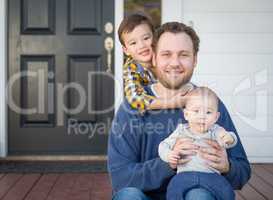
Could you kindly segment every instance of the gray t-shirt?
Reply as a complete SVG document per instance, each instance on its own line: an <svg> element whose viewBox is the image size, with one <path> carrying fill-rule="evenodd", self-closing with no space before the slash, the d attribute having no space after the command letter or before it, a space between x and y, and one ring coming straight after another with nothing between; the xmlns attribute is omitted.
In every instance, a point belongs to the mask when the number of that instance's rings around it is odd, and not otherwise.
<svg viewBox="0 0 273 200"><path fill-rule="evenodd" d="M203 140L206 139L210 139L215 140L221 145L219 138L219 133L221 127L220 126L216 124L214 125L205 133L198 135L191 132L188 124L179 124L174 132L168 137L159 144L159 150L158 148L160 158L164 161L168 163L168 156L175 144L177 139L180 138L190 138L194 139L194 144L196 144L203 147L208 147L208 144ZM206 165L205 160L200 157L197 152L197 154L196 155L190 156L191 160L185 164L181 164L177 166L177 173L181 172L190 171L198 171L202 172L215 173L213 172L219 173L219 171L213 168ZM232 132L228 132L234 139L234 143L230 145L226 145L223 147L227 148L230 148L236 145L237 141L237 139L236 135Z"/></svg>

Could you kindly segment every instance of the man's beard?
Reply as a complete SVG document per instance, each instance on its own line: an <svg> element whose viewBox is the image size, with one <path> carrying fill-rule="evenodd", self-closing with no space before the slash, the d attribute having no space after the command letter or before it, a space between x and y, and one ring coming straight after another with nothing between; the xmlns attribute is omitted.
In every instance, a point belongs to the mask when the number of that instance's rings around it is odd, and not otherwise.
<svg viewBox="0 0 273 200"><path fill-rule="evenodd" d="M181 87L189 82L190 82L191 78L193 74L193 70L191 73L186 75L186 76L182 77L184 78L178 81L174 80L170 80L161 75L158 76L158 79L161 84L166 88L173 90L177 90L182 88Z"/></svg>

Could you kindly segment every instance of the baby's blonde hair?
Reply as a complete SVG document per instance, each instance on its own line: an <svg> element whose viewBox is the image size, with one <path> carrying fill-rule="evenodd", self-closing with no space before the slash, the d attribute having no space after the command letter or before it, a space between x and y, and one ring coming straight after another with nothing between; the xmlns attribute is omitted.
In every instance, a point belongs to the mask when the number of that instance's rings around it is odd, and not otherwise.
<svg viewBox="0 0 273 200"><path fill-rule="evenodd" d="M188 103L192 98L197 97L203 97L205 101L214 101L216 105L216 109L218 106L219 100L215 92L210 89L211 88L205 87L201 86L203 87L197 87L189 92L187 95L187 98L185 106L186 108Z"/></svg>

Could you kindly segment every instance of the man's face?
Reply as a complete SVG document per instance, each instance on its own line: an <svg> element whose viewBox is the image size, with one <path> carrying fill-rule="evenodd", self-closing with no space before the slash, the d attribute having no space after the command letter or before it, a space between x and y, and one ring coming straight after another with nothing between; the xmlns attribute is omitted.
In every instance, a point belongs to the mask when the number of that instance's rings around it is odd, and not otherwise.
<svg viewBox="0 0 273 200"><path fill-rule="evenodd" d="M157 76L161 84L165 87L171 89L179 89L185 84L189 82L192 76L194 68L196 65L196 56L194 55L193 44L191 38L187 34L183 33L175 33L166 32L161 35L157 44L157 47L155 55L153 59L153 63L156 68L157 72Z"/></svg>

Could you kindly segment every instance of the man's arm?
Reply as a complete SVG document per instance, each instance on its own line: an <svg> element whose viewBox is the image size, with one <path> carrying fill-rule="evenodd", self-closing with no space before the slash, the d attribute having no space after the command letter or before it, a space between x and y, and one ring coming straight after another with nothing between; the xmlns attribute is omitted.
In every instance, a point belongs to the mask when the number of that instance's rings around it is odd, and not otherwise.
<svg viewBox="0 0 273 200"><path fill-rule="evenodd" d="M241 189L245 183L249 180L251 173L251 168L244 149L241 143L240 139L232 121L228 112L225 106L221 101L219 105L219 110L221 114L221 115L217 123L224 128L225 128L226 131L230 131L236 134L238 140L237 145L236 145L232 148L228 149L227 152L229 164L229 170L228 172L223 174L231 184L232 185L234 189Z"/></svg>
<svg viewBox="0 0 273 200"><path fill-rule="evenodd" d="M136 187L144 191L147 191L160 188L161 184L168 178L169 178L176 173L172 170L168 164L163 161L158 157L145 161L140 161L146 158L141 158L141 153L142 149L141 142L141 138L144 137L144 133L142 133L141 125L143 125L140 116L129 112L125 108L129 108L123 104L117 113L112 124L112 129L111 127L108 143L108 169L111 179L113 188L115 192L125 187Z"/></svg>

